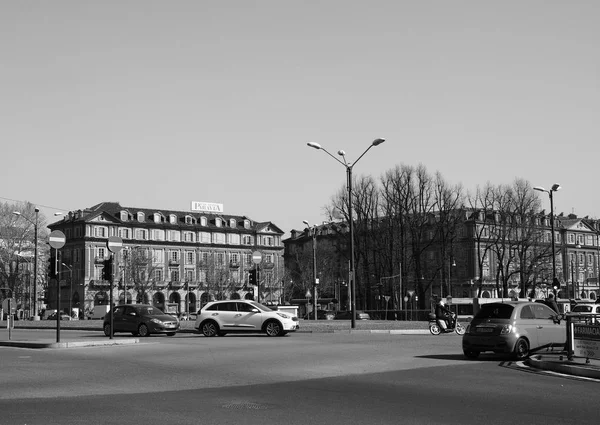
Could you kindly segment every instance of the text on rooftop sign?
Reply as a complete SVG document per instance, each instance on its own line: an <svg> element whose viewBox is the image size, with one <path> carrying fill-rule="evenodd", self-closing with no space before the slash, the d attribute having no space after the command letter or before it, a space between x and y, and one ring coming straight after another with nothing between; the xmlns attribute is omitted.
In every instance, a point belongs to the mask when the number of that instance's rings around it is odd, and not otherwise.
<svg viewBox="0 0 600 425"><path fill-rule="evenodd" d="M223 204L215 203L204 202L192 201L191 204L191 211L207 212L216 213L224 213Z"/></svg>

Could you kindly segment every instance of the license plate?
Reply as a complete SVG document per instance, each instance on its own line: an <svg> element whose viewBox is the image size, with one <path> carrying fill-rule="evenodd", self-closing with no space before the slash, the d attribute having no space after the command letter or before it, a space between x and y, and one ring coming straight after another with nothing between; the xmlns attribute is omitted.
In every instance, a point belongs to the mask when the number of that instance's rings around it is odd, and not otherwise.
<svg viewBox="0 0 600 425"><path fill-rule="evenodd" d="M487 327L485 328L477 328L478 333L492 333L494 330L494 328L491 328Z"/></svg>

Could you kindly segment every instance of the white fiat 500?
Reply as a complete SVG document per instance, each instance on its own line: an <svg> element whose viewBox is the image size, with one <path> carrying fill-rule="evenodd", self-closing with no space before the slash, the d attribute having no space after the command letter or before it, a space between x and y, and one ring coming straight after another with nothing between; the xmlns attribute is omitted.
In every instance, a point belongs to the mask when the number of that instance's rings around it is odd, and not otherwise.
<svg viewBox="0 0 600 425"><path fill-rule="evenodd" d="M195 328L206 337L222 336L228 333L243 333L247 332L264 333L269 336L282 336L299 329L299 322L297 317L285 312L273 310L257 302L249 300L228 300L210 302L202 308L196 319Z"/></svg>

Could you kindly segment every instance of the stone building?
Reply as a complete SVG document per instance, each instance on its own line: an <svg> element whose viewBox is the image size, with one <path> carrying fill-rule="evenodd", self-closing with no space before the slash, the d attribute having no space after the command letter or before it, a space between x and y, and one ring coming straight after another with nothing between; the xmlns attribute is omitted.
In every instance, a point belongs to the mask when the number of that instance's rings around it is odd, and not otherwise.
<svg viewBox="0 0 600 425"><path fill-rule="evenodd" d="M179 211L121 206L118 202L103 202L92 207L70 212L59 221L48 226L51 231L59 230L65 234L66 244L59 251L58 265L57 279L60 283L60 310L74 309L81 317L90 313L94 306L109 304L111 292L114 303L123 302L150 303L173 313L194 313L210 300L247 298L274 304L280 302L283 267L283 245L281 239L284 232L271 222L257 222L245 216L230 215L217 212ZM57 280L48 287L47 308L57 308ZM122 239L122 249L113 254L106 243L111 235ZM113 255L113 286L105 277L104 266ZM255 286L248 283L249 271L257 267L261 270ZM257 254L262 261L255 265Z"/></svg>

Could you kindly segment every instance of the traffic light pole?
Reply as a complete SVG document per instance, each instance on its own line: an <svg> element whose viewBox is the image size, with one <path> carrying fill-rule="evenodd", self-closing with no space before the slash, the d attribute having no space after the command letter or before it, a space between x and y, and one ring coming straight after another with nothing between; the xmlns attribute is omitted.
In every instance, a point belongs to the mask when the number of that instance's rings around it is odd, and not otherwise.
<svg viewBox="0 0 600 425"><path fill-rule="evenodd" d="M108 281L109 279L110 289L109 303L110 313L110 334L109 339L113 339L113 335L114 327L113 323L114 317L113 294L114 269L113 262L114 258L114 254L111 252L109 261L110 267L107 273Z"/></svg>
<svg viewBox="0 0 600 425"><path fill-rule="evenodd" d="M261 294L260 287L260 274L259 270L260 268L258 264L256 266L256 275L257 295L257 302L260 303L261 301L260 292Z"/></svg>
<svg viewBox="0 0 600 425"><path fill-rule="evenodd" d="M58 273L58 259L59 253L58 249L55 249L55 260L54 269L56 272L55 278L57 286L57 311L56 315L57 315L56 319L57 323L56 327L57 331L56 336L56 342L60 344L61 316L60 302L61 298L60 277Z"/></svg>

